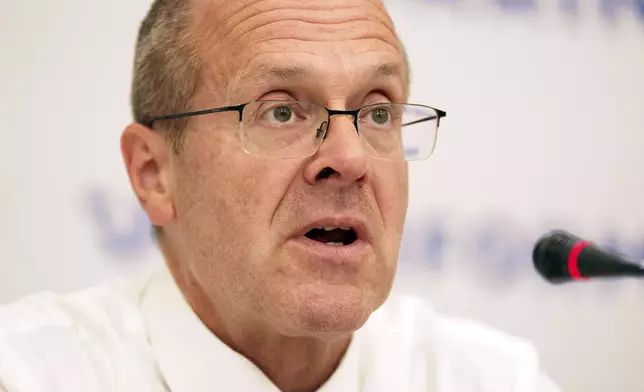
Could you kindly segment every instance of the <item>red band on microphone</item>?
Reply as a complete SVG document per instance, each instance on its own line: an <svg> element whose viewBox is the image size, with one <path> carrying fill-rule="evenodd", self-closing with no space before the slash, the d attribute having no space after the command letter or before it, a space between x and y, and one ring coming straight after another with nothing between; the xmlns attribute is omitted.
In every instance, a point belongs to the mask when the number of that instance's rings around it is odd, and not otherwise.
<svg viewBox="0 0 644 392"><path fill-rule="evenodd" d="M584 248L590 245L590 243L586 241L580 241L575 244L572 248L569 254L568 259L568 268L570 276L575 280L583 280L586 278L579 272L578 259L579 255Z"/></svg>

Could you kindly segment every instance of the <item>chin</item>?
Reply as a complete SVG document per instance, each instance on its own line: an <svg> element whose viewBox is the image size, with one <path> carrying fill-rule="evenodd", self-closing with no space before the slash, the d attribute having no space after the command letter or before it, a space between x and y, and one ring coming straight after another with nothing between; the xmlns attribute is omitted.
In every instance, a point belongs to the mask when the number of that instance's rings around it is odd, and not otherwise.
<svg viewBox="0 0 644 392"><path fill-rule="evenodd" d="M291 324L285 328L292 330L296 334L324 334L335 335L351 333L361 328L368 319L372 312L381 305L384 299L369 289L337 285L315 285L311 287L302 287L291 295L292 302L284 304L288 315L283 318L281 322Z"/></svg>

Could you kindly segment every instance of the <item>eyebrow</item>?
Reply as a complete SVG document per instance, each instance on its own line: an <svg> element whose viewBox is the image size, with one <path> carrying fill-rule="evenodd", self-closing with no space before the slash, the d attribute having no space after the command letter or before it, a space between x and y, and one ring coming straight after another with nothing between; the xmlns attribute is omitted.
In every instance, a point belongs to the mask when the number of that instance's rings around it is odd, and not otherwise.
<svg viewBox="0 0 644 392"><path fill-rule="evenodd" d="M270 75L276 77L285 81L289 81L306 77L310 76L310 72L306 69L301 67L295 66L290 66L286 67L273 67L269 68L268 73Z"/></svg>
<svg viewBox="0 0 644 392"><path fill-rule="evenodd" d="M394 76L398 77L398 76L402 77L403 73L400 66L394 63L384 63L377 66L374 72L374 77L387 77Z"/></svg>
<svg viewBox="0 0 644 392"><path fill-rule="evenodd" d="M297 66L275 66L265 65L259 67L250 74L250 79L260 78L261 79L271 79L276 78L285 81L291 81L311 76L311 73L308 69Z"/></svg>

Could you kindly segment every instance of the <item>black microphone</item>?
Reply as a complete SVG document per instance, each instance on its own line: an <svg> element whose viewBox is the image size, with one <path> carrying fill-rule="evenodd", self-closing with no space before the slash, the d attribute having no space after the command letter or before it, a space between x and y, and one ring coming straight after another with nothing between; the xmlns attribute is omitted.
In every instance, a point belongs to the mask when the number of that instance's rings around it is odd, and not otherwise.
<svg viewBox="0 0 644 392"><path fill-rule="evenodd" d="M533 252L533 262L536 269L546 280L552 283L563 283L575 280L584 280L588 278L603 277L611 278L624 277L637 277L644 278L644 265L632 261L619 254L603 250L591 243L562 230L555 230L541 237L535 245Z"/></svg>

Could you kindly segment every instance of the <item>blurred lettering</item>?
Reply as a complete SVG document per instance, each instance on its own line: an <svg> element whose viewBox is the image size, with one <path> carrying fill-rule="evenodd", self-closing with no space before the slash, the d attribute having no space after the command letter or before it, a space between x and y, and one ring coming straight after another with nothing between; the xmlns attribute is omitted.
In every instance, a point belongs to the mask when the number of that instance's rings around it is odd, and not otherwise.
<svg viewBox="0 0 644 392"><path fill-rule="evenodd" d="M631 13L643 22L644 20L644 0L557 0L559 11L569 15L576 15L580 12L580 7L595 7L603 19L613 21L623 14L627 13ZM538 11L546 0L425 0L428 4L443 5L450 5L457 6L457 10L463 7L470 7L478 10L488 8L494 8L509 13L521 13Z"/></svg>
<svg viewBox="0 0 644 392"><path fill-rule="evenodd" d="M559 6L562 11L569 14L573 14L576 15L579 11L579 0L559 0Z"/></svg>
<svg viewBox="0 0 644 392"><path fill-rule="evenodd" d="M119 260L128 260L137 256L146 250L153 244L151 232L151 224L145 214L136 202L120 202L106 192L98 189L91 189L86 196L86 204L87 212L94 223L98 243L103 251Z"/></svg>
<svg viewBox="0 0 644 392"><path fill-rule="evenodd" d="M426 231L422 232L425 238L423 247L425 251L422 260L423 264L431 268L438 269L442 267L442 262L446 256L445 251L446 247L448 246L446 236L446 230L442 221L435 220L433 224L428 227Z"/></svg>
<svg viewBox="0 0 644 392"><path fill-rule="evenodd" d="M633 11L637 13L640 17L644 16L641 11L642 11L643 0L601 0L600 4L601 10L602 15L609 19L616 19L618 15L622 12L627 11Z"/></svg>
<svg viewBox="0 0 644 392"><path fill-rule="evenodd" d="M499 6L503 8L503 9L517 11L533 10L537 8L537 0L495 0Z"/></svg>

